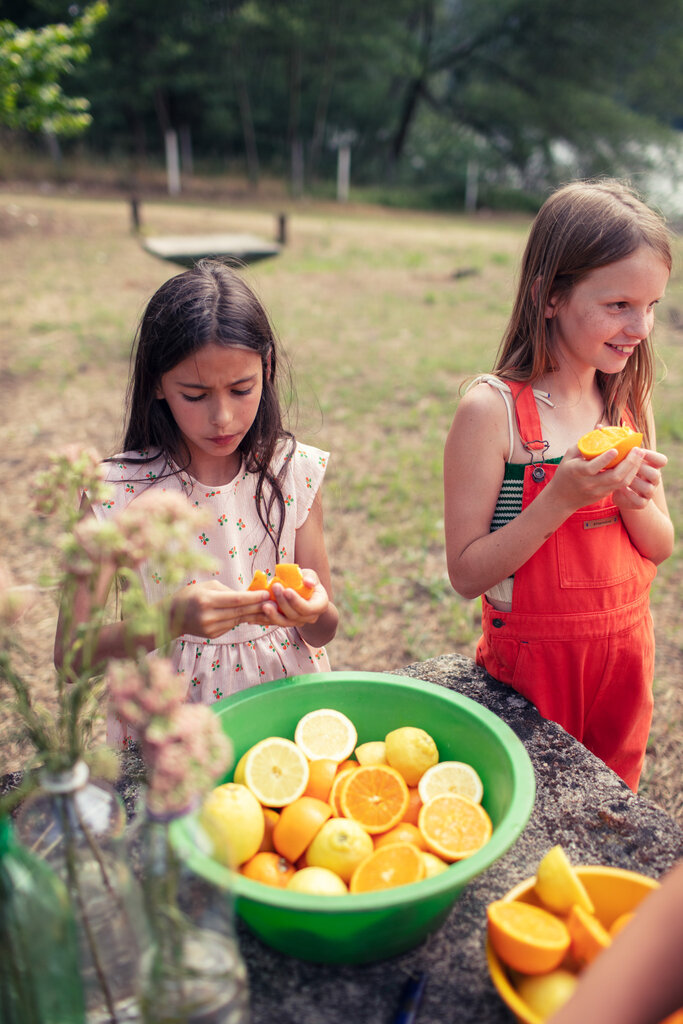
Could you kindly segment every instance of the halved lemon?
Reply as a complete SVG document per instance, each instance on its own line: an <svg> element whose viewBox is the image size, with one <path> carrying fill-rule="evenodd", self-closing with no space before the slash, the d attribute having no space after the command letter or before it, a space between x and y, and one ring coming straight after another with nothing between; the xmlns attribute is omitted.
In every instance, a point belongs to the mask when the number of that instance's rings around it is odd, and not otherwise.
<svg viewBox="0 0 683 1024"><path fill-rule="evenodd" d="M282 807L292 803L304 793L309 780L309 768L307 759L299 747L290 740L279 737L268 737L255 744L247 753L244 759L243 770L244 783L262 805L269 807Z"/></svg>
<svg viewBox="0 0 683 1024"><path fill-rule="evenodd" d="M448 792L467 797L476 803L480 803L483 796L483 784L476 770L468 763L457 761L442 761L427 769L418 782L418 793L423 804L427 803L429 799L442 793Z"/></svg>
<svg viewBox="0 0 683 1024"><path fill-rule="evenodd" d="M348 717L335 709L324 708L311 711L302 717L295 728L294 742L310 761L322 758L327 758L340 762L350 757L357 743L357 730Z"/></svg>

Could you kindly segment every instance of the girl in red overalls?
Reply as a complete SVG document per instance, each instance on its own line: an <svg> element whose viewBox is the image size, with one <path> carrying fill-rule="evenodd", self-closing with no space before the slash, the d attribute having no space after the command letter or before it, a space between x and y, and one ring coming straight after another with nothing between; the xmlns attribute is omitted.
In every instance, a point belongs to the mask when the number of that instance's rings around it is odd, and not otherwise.
<svg viewBox="0 0 683 1024"><path fill-rule="evenodd" d="M445 529L449 576L454 589L467 599L482 596L482 632L476 659L494 678L511 685L612 767L636 791L651 721L654 641L648 594L657 565L670 555L674 538L660 474L667 458L655 450L655 433L650 400L654 375L651 335L655 306L663 296L671 268L671 249L665 223L628 188L615 181L577 182L559 189L546 201L533 224L525 253L517 298L492 374L477 379L459 403L445 448ZM643 432L644 443L613 468L606 468L617 453L613 449L588 462L581 457L575 441L597 425L624 424Z"/></svg>

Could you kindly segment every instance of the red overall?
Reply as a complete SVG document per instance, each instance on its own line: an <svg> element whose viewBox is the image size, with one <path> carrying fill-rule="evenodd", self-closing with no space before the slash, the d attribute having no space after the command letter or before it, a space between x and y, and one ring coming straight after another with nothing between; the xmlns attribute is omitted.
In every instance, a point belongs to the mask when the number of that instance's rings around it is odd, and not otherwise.
<svg viewBox="0 0 683 1024"><path fill-rule="evenodd" d="M482 633L475 659L495 678L510 685L535 704L542 716L558 723L612 768L636 792L652 716L652 684L654 672L654 632L649 606L649 589L657 568L633 546L619 512L609 497L575 512L514 575L512 612L498 611L482 597ZM531 387L510 380L520 438L530 452L545 450L536 404ZM551 478L558 466L540 462L525 468L522 508L528 506Z"/></svg>

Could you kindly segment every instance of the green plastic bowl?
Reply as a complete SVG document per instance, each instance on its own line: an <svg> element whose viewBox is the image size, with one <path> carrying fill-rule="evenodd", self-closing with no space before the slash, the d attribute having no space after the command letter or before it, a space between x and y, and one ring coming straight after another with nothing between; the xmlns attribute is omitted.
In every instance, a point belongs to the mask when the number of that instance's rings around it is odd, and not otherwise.
<svg viewBox="0 0 683 1024"><path fill-rule="evenodd" d="M395 675L351 672L304 675L257 686L212 704L234 746L235 762L257 741L271 735L293 738L297 721L310 710L329 707L347 714L357 728L359 743L383 738L389 731L407 724L425 729L435 740L440 758L467 761L478 771L484 785L483 805L493 821L493 837L476 854L423 881L375 893L325 897L290 892L247 879L218 863L193 840L193 819L179 819L170 831L177 850L197 874L233 894L238 915L263 942L282 952L309 961L328 963L370 963L413 949L441 925L466 884L489 867L515 842L529 819L535 796L534 771L522 743L501 719L477 703L446 688L420 680ZM232 781L231 773L222 781Z"/></svg>

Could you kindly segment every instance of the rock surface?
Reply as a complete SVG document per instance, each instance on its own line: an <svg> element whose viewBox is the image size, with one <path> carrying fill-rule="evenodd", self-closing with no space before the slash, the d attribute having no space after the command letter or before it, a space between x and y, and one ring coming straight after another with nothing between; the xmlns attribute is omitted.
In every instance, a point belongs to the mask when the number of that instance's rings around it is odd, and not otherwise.
<svg viewBox="0 0 683 1024"><path fill-rule="evenodd" d="M413 951L378 963L361 966L313 964L287 957L267 947L238 920L236 929L249 974L253 1024L393 1024L406 980L426 973L426 986L415 1024L510 1024L513 1018L490 981L485 955L486 905L534 873L538 861L550 847L560 842L574 864L596 863L624 868L657 878L683 856L683 832L661 807L634 795L614 773L556 724L544 720L522 696L492 679L471 660L459 655L446 655L406 667L397 673L444 686L480 703L505 721L524 743L536 776L536 802L527 826L512 848L483 874L468 884L441 928ZM131 813L134 806L142 769L139 757L133 750L124 756L124 773L118 787ZM5 778L3 788L17 784L18 779Z"/></svg>
<svg viewBox="0 0 683 1024"><path fill-rule="evenodd" d="M510 1024L513 1018L490 981L485 956L485 906L533 873L542 855L557 842L562 844L573 863L597 863L630 869L657 878L683 855L683 832L663 809L634 795L612 771L558 726L541 718L533 706L518 694L492 679L470 659L457 655L446 655L407 667L398 673L448 687L482 704L502 718L523 741L535 770L537 790L535 806L526 829L506 855L466 887L443 926L416 950L387 961L364 966L310 964L273 952L238 924L241 947L250 975L253 1024L349 1024L392 1024L405 980L426 971L427 980L416 1024Z"/></svg>

